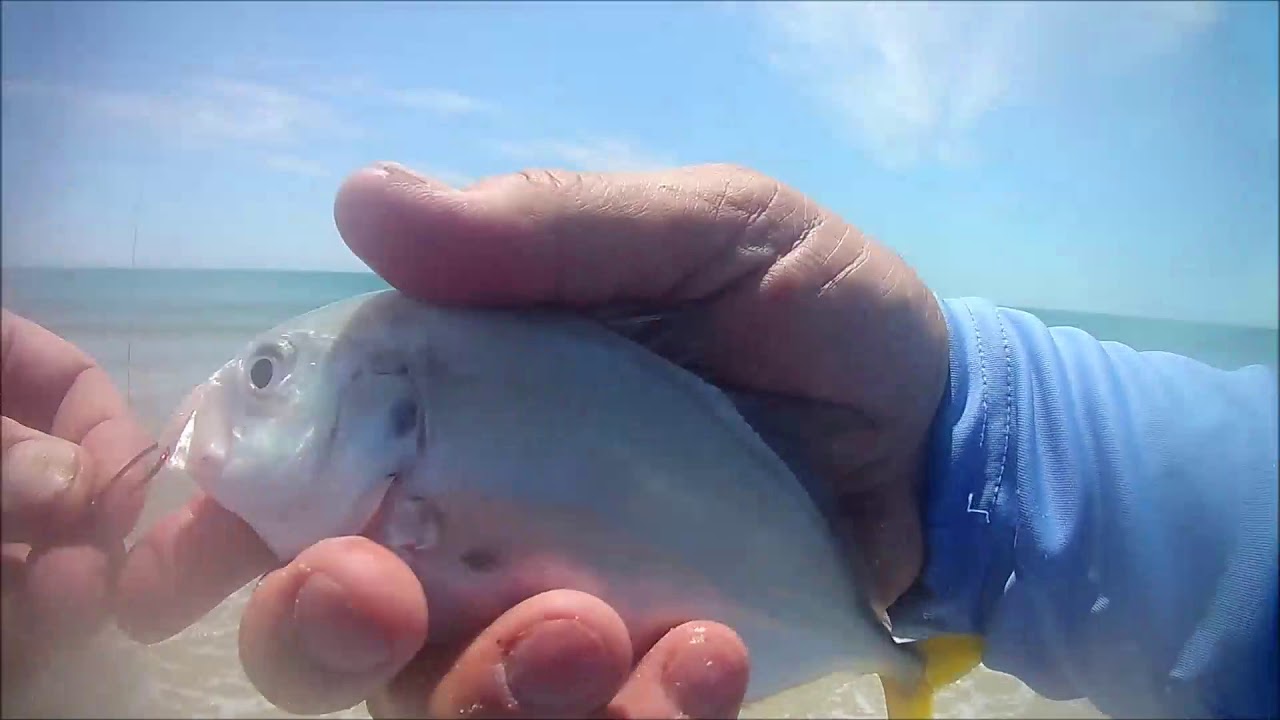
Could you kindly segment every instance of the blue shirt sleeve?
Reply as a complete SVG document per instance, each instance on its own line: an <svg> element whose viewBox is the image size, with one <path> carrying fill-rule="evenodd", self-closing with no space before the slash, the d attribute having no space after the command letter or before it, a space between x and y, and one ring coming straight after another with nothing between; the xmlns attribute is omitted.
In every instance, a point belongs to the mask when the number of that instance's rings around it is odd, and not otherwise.
<svg viewBox="0 0 1280 720"><path fill-rule="evenodd" d="M1020 678L1040 694L1051 699L1088 698L1099 710L1112 716L1269 717L1280 715L1277 698L1277 387L1275 370L1258 366L1227 372L1169 353L1138 352L1070 328L1049 328L1032 316L977 300L944 301L951 338L950 380L933 428L930 469L923 505L928 553L922 577L890 612L895 634L905 638L957 632L986 637L985 666Z"/></svg>

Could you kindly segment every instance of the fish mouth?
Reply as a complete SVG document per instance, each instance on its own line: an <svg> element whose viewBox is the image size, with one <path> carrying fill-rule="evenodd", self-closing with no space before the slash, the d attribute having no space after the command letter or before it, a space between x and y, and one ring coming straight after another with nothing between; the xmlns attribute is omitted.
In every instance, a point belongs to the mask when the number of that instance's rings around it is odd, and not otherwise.
<svg viewBox="0 0 1280 720"><path fill-rule="evenodd" d="M129 492L145 491L152 481L167 467L179 470L185 469L191 429L194 423L196 411L209 389L207 384L202 384L190 392L179 405L178 410L171 415L159 434L157 441L140 452L121 468L106 486L110 488L126 485Z"/></svg>

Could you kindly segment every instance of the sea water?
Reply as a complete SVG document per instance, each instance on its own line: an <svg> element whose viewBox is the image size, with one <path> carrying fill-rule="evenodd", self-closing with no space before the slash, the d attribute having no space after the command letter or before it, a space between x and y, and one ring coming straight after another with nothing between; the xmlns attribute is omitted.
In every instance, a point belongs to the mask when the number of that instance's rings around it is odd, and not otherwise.
<svg viewBox="0 0 1280 720"><path fill-rule="evenodd" d="M206 378L259 332L304 312L339 299L387 287L372 274L217 270L5 269L2 286L4 307L38 322L91 354L114 378L145 425L156 431L188 390ZM52 717L283 717L254 690L239 666L236 637L238 618L248 593L243 589L185 632L157 646L141 647L110 630L40 686L4 689L4 714ZM1160 350L1186 355L1218 367L1232 369L1251 364L1277 365L1276 329L1188 323L1059 311L1027 309L1051 326L1078 326L1101 340L1122 342L1138 350ZM1062 703L1042 699L1012 677L981 668L938 697L939 717L1097 717L1096 712L1085 702ZM835 675L749 707L745 717L883 717L883 705L875 679ZM157 482L139 527L144 528L191 496L193 484L169 474ZM338 717L368 717L361 705Z"/></svg>

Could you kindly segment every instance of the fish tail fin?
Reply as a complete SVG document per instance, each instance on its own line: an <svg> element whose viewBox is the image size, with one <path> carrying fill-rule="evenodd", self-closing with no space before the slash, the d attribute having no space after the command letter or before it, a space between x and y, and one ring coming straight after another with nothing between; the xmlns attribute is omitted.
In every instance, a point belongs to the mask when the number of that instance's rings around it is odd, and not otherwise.
<svg viewBox="0 0 1280 720"><path fill-rule="evenodd" d="M888 719L893 720L930 720L933 716L933 697L936 691L964 677L981 662L983 645L981 637L973 635L944 635L909 644L923 662L923 672L914 682L908 683L883 673L880 677L885 697Z"/></svg>

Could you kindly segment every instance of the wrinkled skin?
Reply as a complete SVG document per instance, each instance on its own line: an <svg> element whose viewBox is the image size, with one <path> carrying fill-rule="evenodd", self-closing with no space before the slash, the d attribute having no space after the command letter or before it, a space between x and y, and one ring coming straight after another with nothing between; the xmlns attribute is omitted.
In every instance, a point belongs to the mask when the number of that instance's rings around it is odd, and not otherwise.
<svg viewBox="0 0 1280 720"><path fill-rule="evenodd" d="M869 558L877 609L883 610L915 580L924 559L918 502L925 439L946 380L946 327L931 293L896 255L790 188L745 169L714 165L647 174L586 175L534 171L496 178L459 191L390 164L353 174L339 191L334 213L342 236L354 252L399 290L427 301L512 306L563 305L618 321L616 327L732 391L769 399L772 429L799 446L838 499L847 531ZM391 552L359 537L321 542L265 578L253 594L241 626L241 658L250 677L267 698L287 709L305 713L338 710L366 699L375 716L424 715L718 717L737 713L747 681L748 655L731 629L691 619L651 646L637 645L613 610L590 596L558 590L529 599L499 617L476 637L449 647L424 647L431 595ZM276 565L249 528L206 498L199 498L152 530L128 557L120 581L119 623L139 640L156 641L182 630L246 582Z"/></svg>

